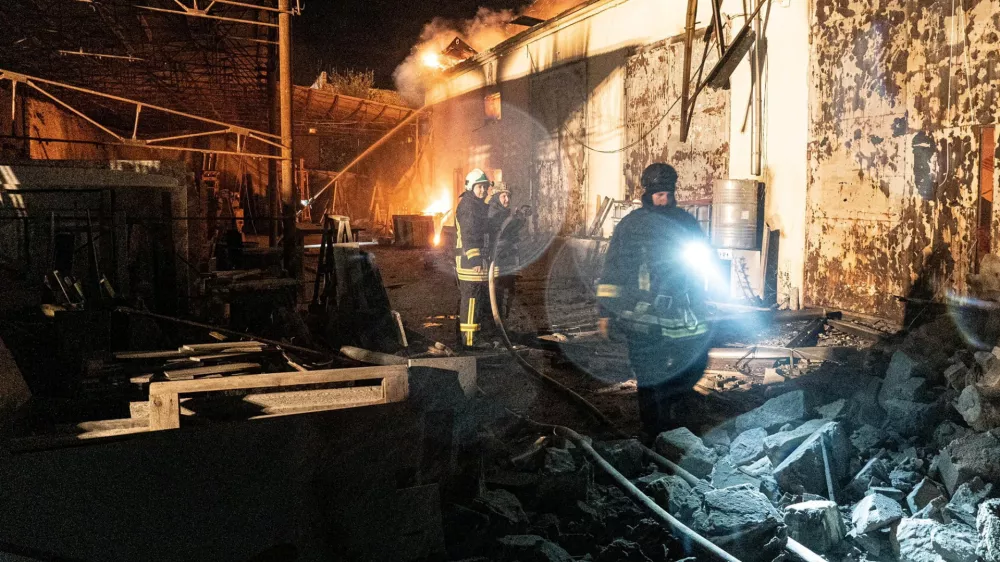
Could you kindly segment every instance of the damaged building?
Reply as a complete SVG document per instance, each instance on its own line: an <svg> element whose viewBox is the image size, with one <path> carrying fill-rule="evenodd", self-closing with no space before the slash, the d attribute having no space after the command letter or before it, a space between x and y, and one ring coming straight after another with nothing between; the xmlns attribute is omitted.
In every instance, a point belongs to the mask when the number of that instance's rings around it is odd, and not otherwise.
<svg viewBox="0 0 1000 562"><path fill-rule="evenodd" d="M1000 556L1000 269L995 98L1000 5L989 2L649 0L545 0L408 6L407 18L428 20L421 31L403 26L399 6L378 2L312 6L297 0L9 0L0 9L11 30L0 41L0 490L0 558L13 560L430 561L998 562ZM388 71L342 72L322 57L335 51L337 63L385 58ZM322 29L323 44L295 35L311 26ZM451 22L437 8L472 19Z"/></svg>

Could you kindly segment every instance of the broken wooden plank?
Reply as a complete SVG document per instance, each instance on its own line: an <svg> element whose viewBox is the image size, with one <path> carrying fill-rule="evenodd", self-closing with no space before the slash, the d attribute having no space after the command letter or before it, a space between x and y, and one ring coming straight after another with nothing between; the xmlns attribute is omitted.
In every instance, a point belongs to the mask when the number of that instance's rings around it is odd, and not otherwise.
<svg viewBox="0 0 1000 562"><path fill-rule="evenodd" d="M197 367L192 368L164 370L163 372L166 377L171 380L186 379L211 375L220 375L241 372L260 368L260 363L236 363Z"/></svg>
<svg viewBox="0 0 1000 562"><path fill-rule="evenodd" d="M887 338L890 334L853 322L842 320L835 320L828 320L829 325L842 332L854 336L877 341Z"/></svg>
<svg viewBox="0 0 1000 562"><path fill-rule="evenodd" d="M824 318L817 318L808 322L806 326L801 330L787 343L787 347L792 348L815 346L818 341L819 334L823 331L826 322Z"/></svg>

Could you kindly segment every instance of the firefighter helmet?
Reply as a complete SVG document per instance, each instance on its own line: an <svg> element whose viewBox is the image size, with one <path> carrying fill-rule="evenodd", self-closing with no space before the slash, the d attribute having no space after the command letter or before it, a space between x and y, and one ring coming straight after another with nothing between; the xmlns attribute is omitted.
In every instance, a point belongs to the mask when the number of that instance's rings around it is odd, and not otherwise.
<svg viewBox="0 0 1000 562"><path fill-rule="evenodd" d="M466 177L465 182L465 190L471 190L476 184L486 184L488 188L492 183L487 176L485 172L478 168L471 170Z"/></svg>

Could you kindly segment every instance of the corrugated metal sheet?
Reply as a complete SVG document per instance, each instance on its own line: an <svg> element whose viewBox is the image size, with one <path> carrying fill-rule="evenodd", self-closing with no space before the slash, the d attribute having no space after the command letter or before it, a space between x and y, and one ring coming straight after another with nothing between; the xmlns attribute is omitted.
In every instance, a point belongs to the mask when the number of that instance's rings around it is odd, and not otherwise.
<svg viewBox="0 0 1000 562"><path fill-rule="evenodd" d="M805 282L807 303L838 307L898 319L905 312L892 295L941 298L950 291L965 292L965 276L974 269L979 157L979 125L995 123L998 85L996 63L1000 46L1000 1L988 0L970 2L879 0L874 2L846 0L818 0L812 23L809 161Z"/></svg>
<svg viewBox="0 0 1000 562"><path fill-rule="evenodd" d="M679 138L681 107L679 100L683 79L683 42L673 39L646 48L630 57L626 65L625 90L626 146L624 170L629 197L639 193L639 179L644 168L654 162L665 162L675 166L679 176L678 199L687 201L712 198L712 180L728 177L729 163L730 97L728 91L706 88L698 97L687 143L681 143ZM694 47L692 76L696 78L703 51L703 42L697 38ZM709 51L705 65L704 76L713 67L718 58L715 48Z"/></svg>
<svg viewBox="0 0 1000 562"><path fill-rule="evenodd" d="M538 211L538 226L544 232L558 232L563 235L581 235L586 226L587 170L587 151L584 145L586 141L587 81L586 64L581 62L564 66L532 77L530 82L531 98L531 114L539 123L533 136L534 152L532 192L532 203Z"/></svg>

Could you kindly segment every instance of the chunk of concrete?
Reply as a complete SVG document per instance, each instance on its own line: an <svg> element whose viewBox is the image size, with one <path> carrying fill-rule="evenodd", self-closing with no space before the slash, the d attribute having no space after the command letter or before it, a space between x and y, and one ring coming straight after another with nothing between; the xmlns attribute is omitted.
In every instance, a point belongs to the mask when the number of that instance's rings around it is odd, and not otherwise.
<svg viewBox="0 0 1000 562"><path fill-rule="evenodd" d="M510 558L526 562L573 562L574 558L564 549L557 544L536 535L507 535L497 540Z"/></svg>
<svg viewBox="0 0 1000 562"><path fill-rule="evenodd" d="M723 451L727 452L731 444L731 439L724 425L713 429L706 433L702 437L703 443L719 451Z"/></svg>
<svg viewBox="0 0 1000 562"><path fill-rule="evenodd" d="M892 398L884 401L882 405L885 410L888 427L905 437L918 436L925 434L930 428L935 426L939 417L940 407L938 403L934 402L927 403L901 399Z"/></svg>
<svg viewBox="0 0 1000 562"><path fill-rule="evenodd" d="M878 494L873 494L864 497L854 508L852 512L852 525L857 534L864 534L888 527L903 518L903 512L899 503L888 497Z"/></svg>
<svg viewBox="0 0 1000 562"><path fill-rule="evenodd" d="M946 525L927 519L903 518L896 529L896 542L899 552L898 558L900 562L976 562L977 557L975 550L977 538L973 529L961 524Z"/></svg>
<svg viewBox="0 0 1000 562"><path fill-rule="evenodd" d="M661 433L657 437L655 443L656 450L666 458L675 462L699 478L705 478L709 476L718 457L714 450L705 446L701 439L685 428L681 428Z"/></svg>
<svg viewBox="0 0 1000 562"><path fill-rule="evenodd" d="M878 402L878 396L883 382L882 378L864 375L859 375L852 378L851 385L858 389L851 396L849 400L852 410L855 414L855 423L865 423L876 426L881 426L885 419L885 412Z"/></svg>
<svg viewBox="0 0 1000 562"><path fill-rule="evenodd" d="M638 543L621 538L617 538L602 549L596 558L596 562L652 562L650 558L644 553L641 547Z"/></svg>
<svg viewBox="0 0 1000 562"><path fill-rule="evenodd" d="M779 464L800 445L816 431L825 425L829 421L822 419L808 420L796 428L786 431L782 431L769 436L764 441L764 448L767 455L773 464Z"/></svg>
<svg viewBox="0 0 1000 562"><path fill-rule="evenodd" d="M790 422L806 419L809 415L810 411L804 391L796 390L781 395L769 400L759 407L737 417L734 421L735 431L739 433L755 428L762 428L769 432L773 431Z"/></svg>
<svg viewBox="0 0 1000 562"><path fill-rule="evenodd" d="M550 447L545 449L543 454L542 469L546 474L568 474L576 471L576 463L571 453L567 450L554 447Z"/></svg>
<svg viewBox="0 0 1000 562"><path fill-rule="evenodd" d="M922 477L918 471L909 469L906 465L901 465L894 468L890 473L890 482L891 486L902 491L905 494L909 494L917 484L921 481Z"/></svg>
<svg viewBox="0 0 1000 562"><path fill-rule="evenodd" d="M750 561L759 560L771 560L780 553L784 546L787 537L782 515L777 511L766 497L747 484L727 488L712 490L705 493L702 509L705 517L694 518L693 526L694 530L730 552L739 552L741 559Z"/></svg>
<svg viewBox="0 0 1000 562"><path fill-rule="evenodd" d="M594 444L595 450L626 478L635 478L644 471L644 461L645 453L642 445L637 439L627 439L614 441L598 442Z"/></svg>
<svg viewBox="0 0 1000 562"><path fill-rule="evenodd" d="M867 424L863 424L851 434L850 440L855 449L862 454L866 453L873 449L879 448L885 444L888 438L884 431L877 427Z"/></svg>
<svg viewBox="0 0 1000 562"><path fill-rule="evenodd" d="M932 500L945 494L944 488L935 482L925 477L916 485L906 498L907 505L912 513L917 513L927 505Z"/></svg>
<svg viewBox="0 0 1000 562"><path fill-rule="evenodd" d="M518 498L509 491L502 489L482 491L475 501L475 505L496 521L511 527L518 527L527 525L528 519Z"/></svg>
<svg viewBox="0 0 1000 562"><path fill-rule="evenodd" d="M922 509L917 512L913 513L913 518L918 519L930 519L942 523L950 523L952 519L945 510L948 502L947 498L942 496L933 499L925 505Z"/></svg>
<svg viewBox="0 0 1000 562"><path fill-rule="evenodd" d="M701 508L701 499L693 490L688 483L678 476L670 475L665 475L649 483L647 493L659 505L673 515L683 520L689 520L694 513Z"/></svg>
<svg viewBox="0 0 1000 562"><path fill-rule="evenodd" d="M846 399L839 399L835 401L816 408L816 412L820 415L821 418L830 421L844 421L849 415L851 409Z"/></svg>
<svg viewBox="0 0 1000 562"><path fill-rule="evenodd" d="M743 432L736 439L732 441L729 450L729 458L736 467L755 462L765 455L764 445L764 441L768 436L767 431L761 428L754 428Z"/></svg>
<svg viewBox="0 0 1000 562"><path fill-rule="evenodd" d="M904 502L906 495L904 492L896 488L880 486L874 486L869 488L865 494L866 496L876 494L882 495L896 501L901 504Z"/></svg>
<svg viewBox="0 0 1000 562"><path fill-rule="evenodd" d="M845 489L851 498L857 499L866 495L868 489L872 487L872 482L887 484L889 480L889 468L885 460L876 455L857 473Z"/></svg>
<svg viewBox="0 0 1000 562"><path fill-rule="evenodd" d="M961 426L950 420L944 420L934 429L932 445L938 449L943 448L950 444L953 440L962 438L970 434L971 430L965 427Z"/></svg>
<svg viewBox="0 0 1000 562"><path fill-rule="evenodd" d="M876 560L882 560L891 552L892 548L890 544L890 529L887 528L882 530L864 534L859 534L853 528L848 531L847 537L850 541L861 550L867 553Z"/></svg>
<svg viewBox="0 0 1000 562"><path fill-rule="evenodd" d="M718 461L713 468L711 475L711 482L714 487L719 488L724 488L744 484L749 484L758 490L760 486L760 480L747 474L739 469L732 461L728 455Z"/></svg>
<svg viewBox="0 0 1000 562"><path fill-rule="evenodd" d="M891 399L897 399L909 401L919 401L926 396L927 383L922 363L915 358L903 351L896 351L892 357L883 382L878 395L879 404L886 408L886 402Z"/></svg>
<svg viewBox="0 0 1000 562"><path fill-rule="evenodd" d="M825 552L837 545L843 540L847 532L841 515L835 502L823 500L805 502L791 505L785 508L784 515L784 521L788 529L788 536L817 552Z"/></svg>
<svg viewBox="0 0 1000 562"><path fill-rule="evenodd" d="M947 514L951 517L974 527L976 523L979 505L985 501L992 495L994 487L992 483L985 483L978 476L960 485L945 508Z"/></svg>
<svg viewBox="0 0 1000 562"><path fill-rule="evenodd" d="M846 477L850 461L851 447L845 431L839 422L827 422L824 426L815 432L774 469L774 475L781 489L788 492L799 493L807 492L822 495L828 495L826 473L823 457L823 449L825 445L830 467L832 480L835 485Z"/></svg>
<svg viewBox="0 0 1000 562"><path fill-rule="evenodd" d="M774 468L770 461L767 457L763 457L755 463L739 468L740 471L760 481L760 491L773 502L778 500L781 495L780 489L774 476Z"/></svg>
<svg viewBox="0 0 1000 562"><path fill-rule="evenodd" d="M985 482L1000 482L1000 441L994 432L984 432L971 434L955 440L942 450L940 457L939 466L942 480L949 493L954 494L960 485L978 476Z"/></svg>
<svg viewBox="0 0 1000 562"><path fill-rule="evenodd" d="M967 377L969 370L967 366L963 363L959 362L951 365L944 371L944 377L949 386L961 392L965 387L967 383Z"/></svg>
<svg viewBox="0 0 1000 562"><path fill-rule="evenodd" d="M976 527L980 536L977 552L986 562L1000 562L1000 499L991 499L982 503L979 507Z"/></svg>

